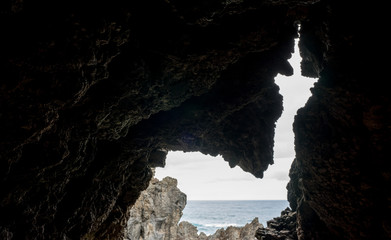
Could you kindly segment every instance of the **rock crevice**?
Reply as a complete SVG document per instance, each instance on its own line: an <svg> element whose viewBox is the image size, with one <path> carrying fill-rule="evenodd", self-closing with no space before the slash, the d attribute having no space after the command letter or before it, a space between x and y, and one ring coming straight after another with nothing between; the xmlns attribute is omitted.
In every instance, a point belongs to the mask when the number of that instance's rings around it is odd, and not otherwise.
<svg viewBox="0 0 391 240"><path fill-rule="evenodd" d="M377 53L384 51L387 47L374 39L371 33L378 32L383 26L383 16L378 6L364 4L340 3L328 1L319 3L301 24L301 43L302 55L306 60L302 66L303 73L309 75L318 75L319 79L312 91L313 95L304 107L298 111L294 124L296 157L290 172L291 180L288 186L289 200L293 209L297 211L298 239L390 239L390 223L389 206L391 206L389 189L391 176L389 158L390 134L390 121L391 105L389 94L384 91L384 78L377 75L376 67L367 60L378 58ZM380 13L370 19L364 20L361 15L371 11ZM371 29L364 36L361 32L368 27Z"/></svg>

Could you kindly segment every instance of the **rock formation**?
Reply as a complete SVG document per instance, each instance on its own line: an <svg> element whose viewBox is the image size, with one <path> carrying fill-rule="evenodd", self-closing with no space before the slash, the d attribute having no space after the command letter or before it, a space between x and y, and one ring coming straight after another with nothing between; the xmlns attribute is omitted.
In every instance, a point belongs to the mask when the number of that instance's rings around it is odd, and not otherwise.
<svg viewBox="0 0 391 240"><path fill-rule="evenodd" d="M252 222L245 225L246 226L240 227L230 226L225 229L220 229L216 231L217 232L210 236L208 236L207 240L255 240L255 236L257 229L262 228L263 228L263 225L259 223L258 218L255 218Z"/></svg>
<svg viewBox="0 0 391 240"><path fill-rule="evenodd" d="M180 223L178 228L177 239L180 240L184 239L193 240L207 240L208 238L208 237L205 233L201 232L199 235L198 232L197 227L186 221L184 221Z"/></svg>
<svg viewBox="0 0 391 240"><path fill-rule="evenodd" d="M177 236L174 240L256 240L255 236L258 229L263 227L263 225L259 223L258 218L256 218L251 222L242 227L230 226L225 229L223 228L219 229L213 234L208 236L202 232L199 235L198 232L197 227L185 221L180 223L178 228L178 232Z"/></svg>
<svg viewBox="0 0 391 240"><path fill-rule="evenodd" d="M256 232L255 237L259 240L296 240L298 239L296 230L297 226L296 220L297 222L296 212L293 212L288 208L281 212L281 216L268 221L266 228L259 228Z"/></svg>
<svg viewBox="0 0 391 240"><path fill-rule="evenodd" d="M273 161L274 126L282 111L282 99L273 80L277 73L289 75L293 72L287 61L293 49L293 38L297 36L297 23L301 24L300 49L303 58L302 71L305 76L318 76L319 80L307 105L298 112L294 126L297 156L291 171L291 181L288 187L291 206L297 213L298 239L389 239L391 235L391 189L391 152L391 113L386 71L388 44L388 9L385 2L318 0L229 0L203 0L97 1L43 1L5 0L0 3L0 22L2 41L0 48L1 81L0 86L0 239L116 239L123 234L129 211L152 177L151 168L164 165L167 150L199 151L213 155L221 154L231 167L238 166L260 178Z"/></svg>
<svg viewBox="0 0 391 240"><path fill-rule="evenodd" d="M386 45L382 45L382 40L374 36L381 33L385 15L379 7L361 2L357 5L349 1L343 3L330 1L321 3L302 23L300 44L305 63L302 67L304 74L320 76L318 82L312 90L312 96L304 108L298 111L294 124L296 157L290 172L291 180L288 186L289 200L293 209L297 211L298 239L391 239L391 234L391 164L390 160L391 142L391 96L385 86L384 76L378 71L382 64L372 60L379 59L378 54L390 48ZM361 17L371 11L377 12L373 18L365 19ZM368 29L367 33L362 34L363 29Z"/></svg>
<svg viewBox="0 0 391 240"><path fill-rule="evenodd" d="M139 198L130 211L130 216L126 227L124 240L161 240L176 239L178 224L179 221L182 216L182 211L185 207L186 203L186 195L177 188L177 180L166 176L161 182L156 179L152 179L150 185L146 190L142 192Z"/></svg>
<svg viewBox="0 0 391 240"><path fill-rule="evenodd" d="M278 72L289 75L293 72L286 60L291 55L296 29L291 20L286 18L289 8L283 5L274 6L270 3L246 3L218 1L193 1L185 5L180 1L88 1L27 2L21 1L2 3L0 24L4 38L1 47L2 80L0 90L0 145L1 159L0 232L5 238L74 239L115 239L122 234L129 210L151 179L151 167L164 165L166 150L200 151L212 155L222 154L232 167L237 165L259 177L273 161L273 140L275 123L282 111L281 97L273 79Z"/></svg>
<svg viewBox="0 0 391 240"><path fill-rule="evenodd" d="M125 231L124 239L127 240L254 240L257 229L263 227L256 217L252 222L247 224L243 227L237 227L231 226L226 229L218 229L215 234L208 236L204 233L198 234L197 228L189 222L184 221L179 223L184 208L186 204L186 195L177 188L177 180L171 177L167 177L162 180L153 179L147 189L143 191L138 199L130 211L130 216Z"/></svg>

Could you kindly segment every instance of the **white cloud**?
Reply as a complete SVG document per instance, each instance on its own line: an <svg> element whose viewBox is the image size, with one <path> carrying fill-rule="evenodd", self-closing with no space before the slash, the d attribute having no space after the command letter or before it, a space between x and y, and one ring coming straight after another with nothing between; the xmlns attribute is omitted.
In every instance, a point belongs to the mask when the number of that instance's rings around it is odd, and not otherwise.
<svg viewBox="0 0 391 240"><path fill-rule="evenodd" d="M178 187L187 194L189 200L220 200L224 199L235 200L282 199L286 199L286 185L288 181L288 170L293 158L281 158L275 159L275 164L271 165L265 173L264 179L258 179L249 173L244 172L238 167L230 168L227 162L224 161L221 156L215 157L207 156L197 152L191 153L173 152L169 152L167 158L166 168L156 168L156 177L161 179L166 176L170 176L178 179ZM182 161L181 166L178 166L172 163ZM280 170L285 169L286 171Z"/></svg>
<svg viewBox="0 0 391 240"><path fill-rule="evenodd" d="M289 177L287 173L288 172L283 171L278 172L274 173L271 177L279 181L289 181Z"/></svg>

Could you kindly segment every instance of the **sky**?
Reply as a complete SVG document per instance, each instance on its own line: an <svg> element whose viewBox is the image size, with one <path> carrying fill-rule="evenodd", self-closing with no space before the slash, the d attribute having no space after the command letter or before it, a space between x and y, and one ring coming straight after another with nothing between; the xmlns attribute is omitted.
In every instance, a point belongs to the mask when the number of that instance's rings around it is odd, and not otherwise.
<svg viewBox="0 0 391 240"><path fill-rule="evenodd" d="M283 97L283 104L284 110L281 117L277 122L275 137L274 154L274 164L270 166L264 174L264 179L255 178L252 174L243 171L240 167L230 168L227 161L226 163L221 156L214 157L196 152L169 152L166 159L166 164L165 168L156 168L155 177L161 180L165 177L169 176L177 179L179 189L186 194L188 200L287 200L287 194L286 186L289 181L289 170L292 162L295 156L294 147L294 134L292 128L294 117L298 109L304 106L311 94L310 89L313 85L316 79L303 77L300 72L300 62L301 60L296 41L295 51L292 57L289 61L294 69L294 75L289 77L278 75L275 80L276 84L280 86L280 93Z"/></svg>

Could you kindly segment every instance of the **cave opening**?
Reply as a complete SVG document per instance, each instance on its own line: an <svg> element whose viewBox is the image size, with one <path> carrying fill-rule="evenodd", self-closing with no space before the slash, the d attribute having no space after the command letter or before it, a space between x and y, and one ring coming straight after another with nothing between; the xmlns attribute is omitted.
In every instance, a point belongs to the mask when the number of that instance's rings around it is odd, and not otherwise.
<svg viewBox="0 0 391 240"><path fill-rule="evenodd" d="M2 81L0 85L1 129L0 159L1 169L0 239L120 239L130 210L143 190L156 181L153 177L153 168L163 164L168 150L198 151L223 156L207 160L206 168L186 165L189 154L182 156L177 166L187 166L197 184L186 190L181 179L170 181L187 193L189 200L218 200L268 200L281 198L286 202L285 181L289 178L281 165L288 166L294 157L288 199L297 215L295 231L300 239L391 239L391 102L383 58L388 48L384 35L387 24L384 4L350 1L313 0L297 1L153 1L84 2L62 1L57 4L47 1L3 1L0 15L3 19ZM292 72L286 61L291 52L298 22L302 23L301 42L303 57L302 70L304 75L321 77L304 109L300 109L294 123L295 140L284 131L281 122L282 103L274 77L278 72L288 74ZM205 179L211 175L227 185L220 187ZM163 228L164 218L157 217L153 230ZM233 214L216 206L211 206L225 217ZM250 174L229 166L238 166L262 179L256 179ZM224 175L216 171L227 168L229 185ZM169 152L166 170L174 166ZM280 186L267 183L268 177L278 181ZM146 239L149 233L145 228L138 232ZM234 179L234 170L247 177ZM289 112L286 103L296 102L285 97L285 113ZM200 190L202 195L196 198L190 190ZM303 96L302 92L288 85L288 89ZM173 204L183 207L183 197ZM212 161L217 161L224 166L214 168ZM141 219L147 219L147 211L141 211ZM297 84L290 77L282 82ZM203 163L198 154L195 163ZM250 186L251 180L257 183L255 187ZM272 190L262 189L262 183Z"/></svg>
<svg viewBox="0 0 391 240"><path fill-rule="evenodd" d="M294 53L288 61L294 69L294 76L288 76L278 75L275 79L275 83L280 87L280 93L283 97L283 105L284 109L281 118L276 122L274 152L274 164L268 167L263 179L259 179L243 171L239 168L230 168L221 156L214 157L197 152L190 152L170 151L167 156L165 168L155 168L155 177L161 180L168 175L178 180L178 188L187 195L187 203L180 221L187 221L198 227L198 232L203 232L207 234L212 234L219 228L231 226L242 226L258 217L260 223L266 226L267 221L278 216L282 210L288 207L286 186L289 180L289 171L291 163L295 157L294 144L294 134L292 128L294 117L298 109L304 106L311 94L310 89L317 79L301 76L300 65L301 59L298 46L298 42L296 38ZM235 208L239 210L242 214L235 213ZM212 218L205 219L208 213ZM242 206L238 204L241 200Z"/></svg>

